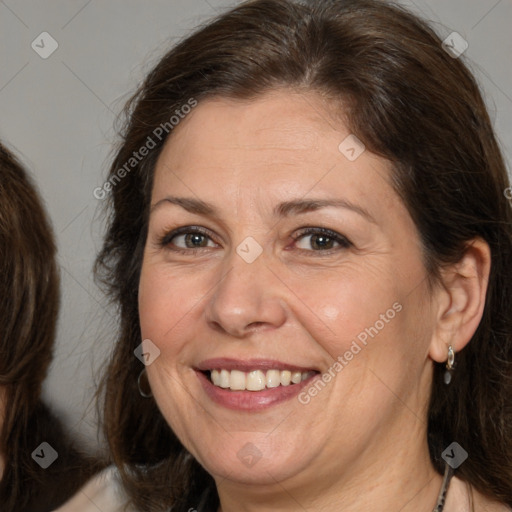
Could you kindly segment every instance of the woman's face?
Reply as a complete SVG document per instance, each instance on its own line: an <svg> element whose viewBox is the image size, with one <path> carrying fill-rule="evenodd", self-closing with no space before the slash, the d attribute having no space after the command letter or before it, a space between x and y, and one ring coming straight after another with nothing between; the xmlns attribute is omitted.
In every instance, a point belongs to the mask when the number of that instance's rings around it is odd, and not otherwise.
<svg viewBox="0 0 512 512"><path fill-rule="evenodd" d="M431 379L429 348L433 334L434 310L426 279L418 234L408 212L390 184L391 164L365 150L340 121L334 121L320 95L279 90L250 101L204 100L177 126L158 160L151 202L152 207L139 289L141 335L156 345L161 353L147 369L152 391L162 413L183 444L216 479L256 484L322 481L325 485L347 472L373 465L379 470L404 447L423 445L426 437L425 417Z"/></svg>

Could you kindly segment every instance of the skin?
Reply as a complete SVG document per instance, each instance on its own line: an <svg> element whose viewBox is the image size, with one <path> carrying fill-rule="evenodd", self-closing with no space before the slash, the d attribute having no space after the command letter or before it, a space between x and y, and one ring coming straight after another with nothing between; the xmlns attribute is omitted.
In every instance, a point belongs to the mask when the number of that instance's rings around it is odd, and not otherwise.
<svg viewBox="0 0 512 512"><path fill-rule="evenodd" d="M432 511L442 480L430 464L426 439L426 416L434 361L445 361L449 343L457 353L469 341L481 318L490 258L487 244L476 239L459 264L443 271L443 283L429 290L418 232L409 214L390 184L391 163L366 151L351 163L337 148L351 131L328 113L334 110L318 93L286 90L271 91L250 102L211 98L200 103L175 130L165 146L156 167L150 219L139 288L139 308L142 339L150 339L159 347L161 354L147 369L152 392L163 414L183 444L216 480L222 512L259 510ZM371 326L396 302L403 308L306 406L295 398L262 411L233 411L213 402L203 390L193 368L205 359L220 357L273 359L326 372L362 331ZM348 208L329 207L279 218L272 211L280 202L303 199L344 199L366 212L368 217ZM191 213L162 199L172 195L200 199L214 205L218 212L215 216ZM312 234L295 239L303 227L324 227L350 239L348 248L330 239L325 249ZM194 244L179 235L164 245L160 241L176 227L202 226L210 233ZM235 249L250 235L264 252L249 265ZM258 448L262 458L249 468L236 455L247 442ZM172 249L190 251L182 255Z"/></svg>

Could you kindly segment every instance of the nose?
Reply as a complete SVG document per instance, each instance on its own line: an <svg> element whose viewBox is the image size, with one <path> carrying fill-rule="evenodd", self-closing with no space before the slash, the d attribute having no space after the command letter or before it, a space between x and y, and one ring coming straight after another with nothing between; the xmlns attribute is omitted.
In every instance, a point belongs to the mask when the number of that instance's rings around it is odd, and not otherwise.
<svg viewBox="0 0 512 512"><path fill-rule="evenodd" d="M286 303L284 299L285 286L271 270L271 264L263 254L250 264L245 261L236 253L233 254L229 261L227 269L210 298L206 308L206 317L208 325L215 330L239 338L243 338L252 332L277 328L285 323L287 316Z"/></svg>

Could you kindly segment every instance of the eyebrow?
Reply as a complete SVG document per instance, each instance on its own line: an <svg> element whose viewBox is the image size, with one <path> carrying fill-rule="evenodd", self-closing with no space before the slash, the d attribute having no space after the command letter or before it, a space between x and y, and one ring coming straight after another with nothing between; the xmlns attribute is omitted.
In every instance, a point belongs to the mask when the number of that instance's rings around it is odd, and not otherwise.
<svg viewBox="0 0 512 512"><path fill-rule="evenodd" d="M345 199L297 199L280 203L274 208L273 215L279 217L286 217L293 214L302 214L327 207L334 207L347 209L353 211L373 223L377 224L376 220L366 209L351 202ZM215 206L211 204L198 199L185 197L168 196L155 203L151 208L151 213L164 204L171 204L180 206L187 211L191 213L206 216L220 217L219 213Z"/></svg>

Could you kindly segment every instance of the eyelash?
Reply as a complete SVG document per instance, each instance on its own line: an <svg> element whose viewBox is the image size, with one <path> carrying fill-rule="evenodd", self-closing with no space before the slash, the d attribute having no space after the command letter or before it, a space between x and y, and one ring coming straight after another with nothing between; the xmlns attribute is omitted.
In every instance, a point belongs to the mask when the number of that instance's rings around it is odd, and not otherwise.
<svg viewBox="0 0 512 512"><path fill-rule="evenodd" d="M311 235L323 235L340 245L341 247L327 250L313 250L299 249L300 252L315 253L319 253L319 255L329 255L341 249L346 249L354 245L344 236L325 228L315 227L308 227L300 230L296 235L291 237L296 242L302 238ZM189 255L199 250L208 248L191 248L187 249L179 248L170 248L170 244L172 239L182 234L200 234L212 239L208 230L197 226L187 226L178 228L163 236L159 241L159 245L176 253Z"/></svg>

